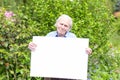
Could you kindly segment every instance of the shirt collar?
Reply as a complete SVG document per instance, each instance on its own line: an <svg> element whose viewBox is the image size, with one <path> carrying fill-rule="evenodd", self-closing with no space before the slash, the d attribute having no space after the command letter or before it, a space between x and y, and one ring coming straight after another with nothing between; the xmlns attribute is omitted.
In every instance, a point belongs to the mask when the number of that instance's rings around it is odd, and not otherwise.
<svg viewBox="0 0 120 80"><path fill-rule="evenodd" d="M56 36L54 37L58 37L58 32L56 30ZM66 36L68 32L66 32L64 37L68 37Z"/></svg>

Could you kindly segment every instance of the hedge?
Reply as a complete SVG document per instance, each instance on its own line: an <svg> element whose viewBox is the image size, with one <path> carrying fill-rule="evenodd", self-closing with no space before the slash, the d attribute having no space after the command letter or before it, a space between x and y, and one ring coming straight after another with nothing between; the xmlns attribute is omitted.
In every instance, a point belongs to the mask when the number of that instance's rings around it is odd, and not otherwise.
<svg viewBox="0 0 120 80"><path fill-rule="evenodd" d="M0 38L0 79L3 80L40 80L43 78L36 78L30 77L30 50L28 49L28 45L32 40L32 36L44 36L49 32L55 30L56 30L54 26L55 20L62 14L67 14L72 17L74 23L71 32L75 33L78 38L82 38L81 37L90 39L90 47L91 47L93 51L92 55L89 56L88 73L88 79L93 80L116 80L120 79L120 67L119 69L120 63L119 65L120 59L119 61L120 56L114 49L111 45L110 39L111 35L111 33L115 30L113 22L115 22L115 20L112 15L112 12L108 5L109 0L95 0L97 1L89 0L38 0L30 0L23 4L16 4L16 8L15 9L5 6L0 8L0 21L1 19L0 26L0 33L1 31ZM14 14L9 18L4 15L6 11L9 13Z"/></svg>

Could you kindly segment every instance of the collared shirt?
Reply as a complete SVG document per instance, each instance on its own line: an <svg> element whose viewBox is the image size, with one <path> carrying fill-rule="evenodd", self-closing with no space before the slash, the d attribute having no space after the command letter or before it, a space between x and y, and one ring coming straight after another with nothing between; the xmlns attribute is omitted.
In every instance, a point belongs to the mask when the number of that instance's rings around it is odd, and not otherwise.
<svg viewBox="0 0 120 80"><path fill-rule="evenodd" d="M49 33L45 36L50 37L58 37L58 35L57 31L53 31ZM72 38L76 38L76 35L74 33L68 32L67 32L64 37L66 38L67 37Z"/></svg>

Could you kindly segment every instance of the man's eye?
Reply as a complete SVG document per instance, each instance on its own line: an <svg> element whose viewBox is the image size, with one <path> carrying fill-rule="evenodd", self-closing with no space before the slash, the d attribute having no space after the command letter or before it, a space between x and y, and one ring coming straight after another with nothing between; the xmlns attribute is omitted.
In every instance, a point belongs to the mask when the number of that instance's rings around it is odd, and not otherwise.
<svg viewBox="0 0 120 80"><path fill-rule="evenodd" d="M68 27L66 24L65 27Z"/></svg>
<svg viewBox="0 0 120 80"><path fill-rule="evenodd" d="M62 23L59 25L64 25Z"/></svg>

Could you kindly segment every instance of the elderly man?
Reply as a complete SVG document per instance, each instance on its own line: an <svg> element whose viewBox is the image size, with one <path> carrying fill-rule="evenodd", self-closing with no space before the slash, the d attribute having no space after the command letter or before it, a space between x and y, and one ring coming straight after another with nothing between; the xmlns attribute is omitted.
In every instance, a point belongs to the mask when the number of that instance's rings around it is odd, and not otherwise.
<svg viewBox="0 0 120 80"><path fill-rule="evenodd" d="M76 35L70 32L69 32L72 27L72 19L67 15L64 14L60 16L56 21L55 25L57 29L57 31L54 31L47 34L47 36L52 37L63 37L67 38L68 37L75 38L76 36Z"/></svg>
<svg viewBox="0 0 120 80"><path fill-rule="evenodd" d="M67 37L72 38L76 38L76 35L75 34L70 32L70 31L72 27L72 21L71 17L70 17L67 15L64 14L60 16L56 21L55 26L57 29L56 31L53 31L47 34L46 36L49 37L60 37L69 38ZM30 42L28 46L29 49L33 51L33 49L34 51L37 46L37 45L32 42ZM52 78L44 78L44 80L69 80L67 79L53 78ZM93 53L92 52L91 48L86 48L86 52L89 54Z"/></svg>

